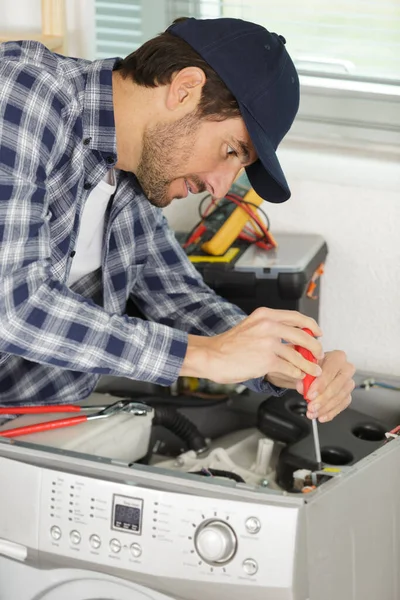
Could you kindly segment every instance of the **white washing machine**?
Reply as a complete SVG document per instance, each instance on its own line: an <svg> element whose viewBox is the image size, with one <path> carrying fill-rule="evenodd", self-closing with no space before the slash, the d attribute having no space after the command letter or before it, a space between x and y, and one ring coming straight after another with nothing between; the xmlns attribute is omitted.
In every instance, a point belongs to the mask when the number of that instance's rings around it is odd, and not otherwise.
<svg viewBox="0 0 400 600"><path fill-rule="evenodd" d="M90 457L65 449L56 449L3 438L0 442L0 600L204 600L377 600L400 600L400 572L397 565L400 552L400 478L396 475L400 467L400 438L395 438L355 464L340 470L309 494L295 494L263 486L250 479L243 483L215 478L207 478L167 468L137 464L131 466L115 458ZM373 401L361 390L355 403L369 414L400 415L399 395L379 391Z"/></svg>
<svg viewBox="0 0 400 600"><path fill-rule="evenodd" d="M268 500L244 486L211 485L193 476L171 474L139 465L130 469L113 461L94 461L25 446L21 443L1 442L0 446L0 471L3 490L9 490L0 496L0 598L6 600L62 600L64 590L79 590L79 594L68 595L76 600L123 600L131 593L132 600L167 598L193 600L206 597L210 600L242 600L245 595L255 600L286 600L293 597L293 584L302 598L306 597L305 554L300 551L304 540L303 499L287 498L284 503L278 493ZM38 592L32 593L31 575ZM11 560L19 562L9 570ZM21 571L21 577L14 576L16 569Z"/></svg>

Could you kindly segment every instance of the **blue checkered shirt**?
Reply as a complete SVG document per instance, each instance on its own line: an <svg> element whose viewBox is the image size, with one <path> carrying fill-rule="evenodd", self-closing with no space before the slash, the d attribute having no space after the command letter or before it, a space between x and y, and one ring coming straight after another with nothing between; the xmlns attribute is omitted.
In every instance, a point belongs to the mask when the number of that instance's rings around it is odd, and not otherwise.
<svg viewBox="0 0 400 600"><path fill-rule="evenodd" d="M89 395L102 374L121 376L167 386L177 380L187 348L187 333L210 335L225 331L243 319L244 315L238 308L224 301L207 287L178 244L160 209L153 207L145 197L134 174L117 171L117 189L106 213L101 269L85 276L70 288L67 284L83 206L92 188L98 184L117 161L112 96L112 73L116 59L92 62L55 55L37 42L0 43L0 402L56 402L77 401ZM124 313L130 296L148 320L127 317ZM273 388L257 379L247 384L253 389L271 392Z"/></svg>

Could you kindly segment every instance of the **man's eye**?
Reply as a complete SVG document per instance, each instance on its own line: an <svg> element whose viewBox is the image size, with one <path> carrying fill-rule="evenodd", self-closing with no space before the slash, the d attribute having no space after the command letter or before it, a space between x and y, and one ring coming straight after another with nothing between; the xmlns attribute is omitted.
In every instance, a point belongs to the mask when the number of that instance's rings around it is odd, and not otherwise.
<svg viewBox="0 0 400 600"><path fill-rule="evenodd" d="M237 152L230 146L228 146L227 150L227 154L230 155L238 156Z"/></svg>

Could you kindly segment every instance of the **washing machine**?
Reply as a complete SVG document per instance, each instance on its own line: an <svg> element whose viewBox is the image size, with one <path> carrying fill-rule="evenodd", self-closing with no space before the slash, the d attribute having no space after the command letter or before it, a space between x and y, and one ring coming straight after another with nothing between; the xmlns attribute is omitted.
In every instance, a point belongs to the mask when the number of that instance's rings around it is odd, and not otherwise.
<svg viewBox="0 0 400 600"><path fill-rule="evenodd" d="M6 438L0 439L0 600L204 600L338 600L400 600L400 573L398 567L400 548L400 479L397 474L400 466L400 439L395 432L379 442L370 424L377 419L394 423L400 420L399 392L387 389L368 389L364 385L354 393L354 406L362 416L365 436L359 439L363 443L371 442L373 450L345 464L327 466L318 483L306 493L284 490L276 478L275 449L258 428L249 428L212 441L203 458L184 452L172 462L165 455L143 465L113 456L89 455L79 451ZM242 475L234 479L207 476L219 462ZM392 388L399 387L397 379L391 379ZM293 459L293 448L284 459Z"/></svg>

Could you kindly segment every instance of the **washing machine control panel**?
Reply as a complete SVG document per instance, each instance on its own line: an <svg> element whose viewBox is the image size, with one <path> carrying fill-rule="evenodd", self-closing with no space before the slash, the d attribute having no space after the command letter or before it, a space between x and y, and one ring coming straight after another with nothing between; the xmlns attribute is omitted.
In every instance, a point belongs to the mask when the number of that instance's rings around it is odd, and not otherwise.
<svg viewBox="0 0 400 600"><path fill-rule="evenodd" d="M40 507L39 550L62 557L91 563L96 567L113 567L162 577L246 584L284 588L292 581L298 519L298 508L208 498L182 493L172 493L43 469L42 476Z"/></svg>

